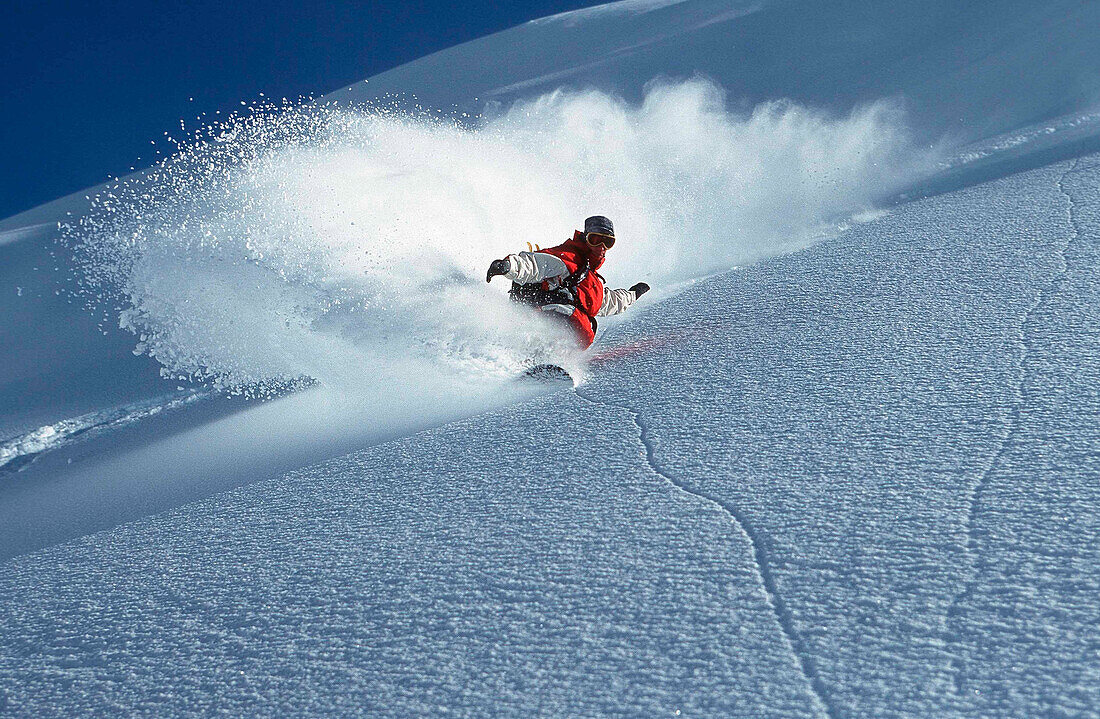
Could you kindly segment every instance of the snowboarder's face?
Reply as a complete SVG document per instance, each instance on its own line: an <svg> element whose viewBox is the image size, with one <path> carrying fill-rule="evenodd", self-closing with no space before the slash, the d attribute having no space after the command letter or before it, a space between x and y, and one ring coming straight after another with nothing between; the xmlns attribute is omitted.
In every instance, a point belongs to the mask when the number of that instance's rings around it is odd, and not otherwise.
<svg viewBox="0 0 1100 719"><path fill-rule="evenodd" d="M615 243L615 236L594 232L590 232L585 235L586 242L592 247L595 248L610 249Z"/></svg>

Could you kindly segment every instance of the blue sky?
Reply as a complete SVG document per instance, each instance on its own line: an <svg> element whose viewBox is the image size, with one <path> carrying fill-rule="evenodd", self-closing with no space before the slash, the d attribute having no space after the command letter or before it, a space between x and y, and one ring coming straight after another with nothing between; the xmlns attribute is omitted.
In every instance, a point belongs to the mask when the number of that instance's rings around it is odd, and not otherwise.
<svg viewBox="0 0 1100 719"><path fill-rule="evenodd" d="M320 94L438 50L545 15L594 4L591 0L467 0L457 3L423 0L392 2L245 2L198 0L194 2L26 2L10 5L0 26L0 96L3 100L3 118L0 122L0 219L148 163L149 141L178 126L179 119L238 106L240 100L256 100L260 91L272 97Z"/></svg>

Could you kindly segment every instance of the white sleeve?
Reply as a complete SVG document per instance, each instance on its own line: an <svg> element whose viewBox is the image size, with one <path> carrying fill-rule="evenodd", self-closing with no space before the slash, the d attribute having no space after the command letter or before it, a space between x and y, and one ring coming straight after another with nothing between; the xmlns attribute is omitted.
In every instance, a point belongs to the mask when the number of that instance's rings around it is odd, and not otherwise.
<svg viewBox="0 0 1100 719"><path fill-rule="evenodd" d="M596 316L605 316L618 314L625 311L628 307L636 301L637 297L636 292L623 288L611 290L605 288L603 295L603 302Z"/></svg>
<svg viewBox="0 0 1100 719"><path fill-rule="evenodd" d="M521 284L528 284L542 281L550 278L566 276L570 273L565 262L556 256L541 252L522 252L508 255L509 269L505 276L508 279Z"/></svg>

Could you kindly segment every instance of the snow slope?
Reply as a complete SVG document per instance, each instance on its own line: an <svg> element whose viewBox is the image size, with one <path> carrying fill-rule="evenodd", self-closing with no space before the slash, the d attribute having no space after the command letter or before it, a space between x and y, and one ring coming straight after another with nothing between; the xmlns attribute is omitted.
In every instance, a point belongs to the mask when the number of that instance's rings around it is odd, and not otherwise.
<svg viewBox="0 0 1100 719"><path fill-rule="evenodd" d="M707 280L616 330L609 343L640 350L602 363L581 388L420 434L6 563L1 582L5 705L13 715L89 715L107 711L200 715L215 710L263 716L340 713L499 715L562 714L758 716L1090 716L1098 705L1098 461L1096 236L1100 157L1093 156L902 207L816 247ZM717 297L718 311L701 316L699 305ZM584 426L586 451L569 451Z"/></svg>
<svg viewBox="0 0 1100 719"><path fill-rule="evenodd" d="M957 141L973 141L1088 107L1100 97L1100 55L1093 31L1100 22L1100 11L1093 3L1065 2L883 3L866 0L832 3L725 1L647 2L627 1L541 19L479 40L450 48L347 88L349 96L367 98L383 93L414 94L425 106L444 108L481 109L471 98L501 102L559 88L595 87L637 99L653 77L689 77L701 72L726 88L734 99L750 106L779 96L843 113L856 104L902 95L921 138L936 142L946 133Z"/></svg>
<svg viewBox="0 0 1100 719"><path fill-rule="evenodd" d="M84 198L67 198L3 222L0 381L0 716L409 714L772 716L1097 716L1100 681L1098 290L1094 272L1100 215L1094 91L1098 57L1094 5L927 3L881 11L872 4L628 2L548 18L442 52L335 94L341 98L412 92L428 108L488 109L476 128L391 113L312 109L286 113L293 135L260 121L231 124L219 147L134 186L154 192L91 214L88 253L57 253L53 223L84 210ZM625 237L608 267L613 283L650 279L658 288L620 322L608 322L578 389L537 398L419 368L415 356L471 362L469 337L488 330L458 311L495 300L477 275L516 235L491 223L503 215L543 243L594 205L614 216ZM69 273L123 281L102 325L56 292ZM438 282L454 283L447 325L466 328L443 348L412 341L441 320L418 308ZM189 373L229 390L309 375L315 387L264 403L189 386ZM380 247L412 262L444 257L448 270L384 280L391 268L357 258ZM729 93L724 99L705 81L649 83L652 78L706 72ZM405 322L386 324L368 308L397 302ZM137 338L115 328L120 313L152 356L131 354ZM386 226L417 222L415 244ZM225 155L260 158L240 174Z"/></svg>

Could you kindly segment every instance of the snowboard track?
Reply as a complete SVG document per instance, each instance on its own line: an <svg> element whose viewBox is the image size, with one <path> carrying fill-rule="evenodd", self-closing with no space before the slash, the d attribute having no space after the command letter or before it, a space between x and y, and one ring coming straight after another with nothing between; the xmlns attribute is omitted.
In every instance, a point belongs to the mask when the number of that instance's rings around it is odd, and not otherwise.
<svg viewBox="0 0 1100 719"><path fill-rule="evenodd" d="M969 575L947 609L946 617L947 623L956 622L963 613L962 605L974 592L985 567L977 522L982 509L992 476L1003 464L1006 455L1019 431L1028 393L1028 363L1033 352L1028 330L1036 311L1059 290L1068 273L1067 253L1075 241L1080 239L1075 200L1065 188L1065 179L1079 169L1080 161L1078 156L1054 183L1065 202L1065 214L1069 229L1064 241L1055 245L1056 268L1054 276L1048 283L1037 290L1035 299L1022 314L1014 339L1017 349L1015 396L1006 420L1006 428L1000 441L989 462L975 481L969 497L965 529L965 547L970 563ZM966 698L965 662L958 654L952 661L954 688L959 697ZM961 632L955 631L952 640L958 642L961 638Z"/></svg>
<svg viewBox="0 0 1100 719"><path fill-rule="evenodd" d="M639 413L628 406L591 398L577 386L574 390L578 397L585 401L598 406L617 409L628 413L638 429L641 443L644 447L647 461L653 471L678 490L696 500L702 500L717 508L728 517L738 531L744 535L752 548L754 563L768 602L791 652L817 704L820 713L829 719L840 719L840 714L832 704L815 660L810 654L795 626L793 615L779 591L776 578L771 568L773 563L759 530L738 507L720 498L693 487L677 478L660 464L656 457L656 449L650 429Z"/></svg>

